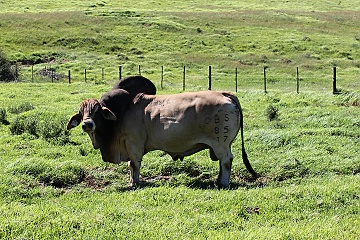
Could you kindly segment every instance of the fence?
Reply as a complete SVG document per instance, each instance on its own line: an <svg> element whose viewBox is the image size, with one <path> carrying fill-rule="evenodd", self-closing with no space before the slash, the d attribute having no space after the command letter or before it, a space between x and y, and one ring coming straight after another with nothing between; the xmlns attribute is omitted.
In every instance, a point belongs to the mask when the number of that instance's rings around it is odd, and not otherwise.
<svg viewBox="0 0 360 240"><path fill-rule="evenodd" d="M167 87L172 87L179 88L182 84L182 91L185 91L189 82L192 89L195 85L197 89L206 89L213 90L213 86L216 85L217 89L234 91L238 92L239 86L249 89L253 88L258 89L262 88L265 93L272 89L286 89L299 93L301 88L308 90L310 85L311 90L319 91L319 88L327 91L331 90L333 94L340 93L339 89L337 85L337 67L332 67L332 75L328 73L321 77L317 76L312 76L312 73L307 72L306 77L300 77L300 71L298 66L293 73L276 72L268 74L269 67L263 67L260 74L239 74L241 70L237 68L231 70L217 69L214 75L214 67L208 66L206 74L203 70L200 74L188 74L189 67L184 66L171 71L170 72L176 71L177 73L172 75L165 72L165 67L161 65L159 72L155 74L155 70L145 71L146 76L152 80L156 79L160 79L160 88L164 89L167 82ZM82 73L77 72L77 77L73 78L72 70L67 70L66 74L57 72L56 67L49 65L40 68L32 66L27 68L27 71L16 66L18 79L22 81L31 79L33 83L37 78L52 80L50 82L65 81L70 84L74 81L82 81L86 82L90 81L101 82L105 82L105 77L109 75L112 80L120 79L126 75L123 66L118 66L114 68L108 73L105 68L97 69L84 69ZM142 75L142 65L137 65L136 72L132 67L132 73L127 75ZM222 79L226 79L226 82L221 82ZM356 88L360 86L352 84ZM28 76L30 71L30 77Z"/></svg>

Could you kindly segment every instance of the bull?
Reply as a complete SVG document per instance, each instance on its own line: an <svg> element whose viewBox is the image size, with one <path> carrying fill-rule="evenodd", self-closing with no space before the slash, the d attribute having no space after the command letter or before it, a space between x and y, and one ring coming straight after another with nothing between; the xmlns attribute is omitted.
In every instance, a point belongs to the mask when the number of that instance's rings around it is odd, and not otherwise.
<svg viewBox="0 0 360 240"><path fill-rule="evenodd" d="M220 187L228 187L230 182L230 175L233 158L231 146L240 130L243 162L248 170L255 179L257 175L250 164L245 150L243 132L243 116L241 107L237 97L229 93L208 91L190 92L168 95L153 95L139 92L136 97L120 87L116 87L104 94L100 100L90 99L81 102L79 112L72 117L67 126L68 130L78 126L82 121L82 129L90 136L94 149L100 148L103 161L117 163L127 160L130 171L130 185L137 184L140 179L140 168L143 155L154 150L161 150L167 153L174 159L180 159L206 149L210 150L210 159L220 161L220 169L217 182Z"/></svg>

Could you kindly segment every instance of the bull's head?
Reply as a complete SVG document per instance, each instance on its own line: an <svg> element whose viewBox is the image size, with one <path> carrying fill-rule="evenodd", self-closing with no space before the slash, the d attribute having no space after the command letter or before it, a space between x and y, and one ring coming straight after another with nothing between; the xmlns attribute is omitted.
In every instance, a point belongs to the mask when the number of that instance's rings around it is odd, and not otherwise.
<svg viewBox="0 0 360 240"><path fill-rule="evenodd" d="M80 104L80 108L79 112L72 117L67 125L67 129L69 130L77 126L82 122L82 128L84 132L88 133L92 141L94 149L100 148L100 144L96 136L97 128L104 124L104 120L116 121L118 119L115 115L110 109L106 107L101 105L99 101L95 99L89 99L84 101Z"/></svg>

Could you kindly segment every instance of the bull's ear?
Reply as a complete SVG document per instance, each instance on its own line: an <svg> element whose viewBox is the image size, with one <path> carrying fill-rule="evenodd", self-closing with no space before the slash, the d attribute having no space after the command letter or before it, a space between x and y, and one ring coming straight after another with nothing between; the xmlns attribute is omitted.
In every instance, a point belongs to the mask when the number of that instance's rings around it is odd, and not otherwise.
<svg viewBox="0 0 360 240"><path fill-rule="evenodd" d="M67 130L69 130L79 125L82 119L82 115L79 113L78 113L73 116L72 117L69 122L67 126Z"/></svg>
<svg viewBox="0 0 360 240"><path fill-rule="evenodd" d="M116 121L117 119L116 115L112 112L109 108L102 106L102 110L101 112L103 117L108 120Z"/></svg>

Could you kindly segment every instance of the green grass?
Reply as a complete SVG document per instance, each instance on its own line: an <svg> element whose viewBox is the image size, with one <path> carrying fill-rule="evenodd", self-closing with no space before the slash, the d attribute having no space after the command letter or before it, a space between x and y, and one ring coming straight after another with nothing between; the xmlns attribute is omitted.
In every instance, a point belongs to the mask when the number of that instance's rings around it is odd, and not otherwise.
<svg viewBox="0 0 360 240"><path fill-rule="evenodd" d="M357 93L337 95L310 92L297 94L280 92L265 94L260 91L242 91L237 94L244 109L245 125L245 141L250 161L261 176L257 181L251 182L242 162L239 138L233 145L234 159L230 190L215 190L214 181L218 173L218 163L210 160L207 152L201 152L182 161L175 161L158 151L146 154L141 169L142 185L136 190L128 188L128 173L126 164L114 165L102 162L99 151L93 149L89 137L78 128L71 131L67 142L51 141L41 135L37 136L26 131L17 135L10 132L11 127L19 116L26 118L38 114L37 122L46 121L50 132L63 117L76 113L80 100L89 97L98 97L111 86L80 83L70 85L45 83L11 83L2 85L0 102L7 109L26 102L31 104L35 109L19 113L8 113L6 118L10 125L0 125L1 134L0 143L1 168L0 173L1 238L55 239L72 238L79 239L90 238L129 239L146 238L152 239L179 238L217 239L227 237L232 238L283 239L287 238L356 239L359 234L359 197L358 192L360 168L358 150L359 123L358 102L359 97ZM278 110L276 118L269 122L269 105Z"/></svg>
<svg viewBox="0 0 360 240"><path fill-rule="evenodd" d="M331 91L332 67L337 66L340 87L347 90L358 88L359 72L359 35L356 23L360 21L359 8L350 1L313 3L294 2L288 3L280 3L253 1L235 3L231 1L226 2L214 1L211 4L203 1L185 3L161 1L156 4L141 2L135 5L128 2L86 2L76 3L64 1L60 3L38 4L35 0L34 4L24 2L3 8L0 12L0 45L11 60L23 63L39 63L34 66L35 73L50 65L60 74L67 75L70 69L73 81L84 81L84 68L88 71L87 81L108 82L118 78L118 65L123 66L123 75L138 74L138 65L142 65L142 73L154 79L160 85L161 66L165 66L164 87L182 89L182 66L188 66L188 89L206 85L208 64L213 66L213 79L218 82L215 86L222 90L226 85L222 81L233 81L235 68L239 69L240 86L245 89L262 88L262 67L269 67L268 74L269 81L275 84L274 88L286 88L294 92L296 67L299 67L302 90ZM23 66L21 78L24 82L32 79L30 67ZM105 68L105 79L102 78L102 68ZM40 81L44 80L35 75L35 80Z"/></svg>
<svg viewBox="0 0 360 240"><path fill-rule="evenodd" d="M138 1L136 5L131 1L32 1L0 2L0 47L11 60L21 64L20 83L0 83L0 239L279 239L358 239L360 234L359 209L360 164L358 147L360 133L359 38L358 26L360 9L356 1L324 1L210 1ZM217 190L214 185L219 169L218 163L210 160L208 152L201 152L177 162L160 151L151 152L144 156L141 172L142 183L138 189L128 188L128 172L126 164L115 165L102 162L99 150L93 150L90 138L77 127L69 132L65 130L68 119L77 112L80 101L89 98L97 98L110 89L118 77L118 65L123 66L123 76L138 73L139 64L143 75L153 80L158 88L158 94L182 92L183 65L187 67L186 91L207 90L208 65L212 66L213 90L235 91L235 68L238 68L238 96L244 111L245 143L250 162L261 177L252 182L241 160L241 146L239 137L233 144L234 159L230 190ZM72 85L63 78L52 83L50 78L36 75L46 67L54 69L59 76L71 69ZM338 68L338 84L341 94L332 95L332 67ZM267 67L268 93L263 92L263 67ZM300 93L296 95L295 76L297 66L300 71ZM161 66L164 66L164 89L160 88ZM83 73L86 67L88 76L85 84ZM36 74L32 79L30 62ZM102 68L106 69L102 79Z"/></svg>
<svg viewBox="0 0 360 240"><path fill-rule="evenodd" d="M335 179L325 178L320 181L311 181L305 180L302 187L295 185L281 188L271 187L264 189L240 189L236 191L198 190L183 187L173 188L164 187L154 188L147 188L127 193L106 193L87 191L80 194L76 192L70 192L53 199L45 199L37 204L26 205L16 202L7 205L6 216L10 221L1 224L3 231L9 233L8 237L43 238L72 238L79 239L90 238L119 239L161 239L170 238L221 239L225 238L236 239L242 238L247 239L306 239L310 238L325 239L356 239L359 221L358 214L359 204L354 195L357 190L359 179L344 188L343 181L349 181L348 177L339 177ZM339 190L334 192L322 186L330 184Z"/></svg>

